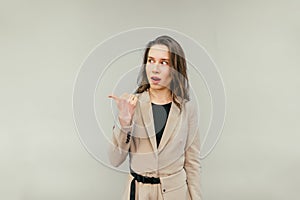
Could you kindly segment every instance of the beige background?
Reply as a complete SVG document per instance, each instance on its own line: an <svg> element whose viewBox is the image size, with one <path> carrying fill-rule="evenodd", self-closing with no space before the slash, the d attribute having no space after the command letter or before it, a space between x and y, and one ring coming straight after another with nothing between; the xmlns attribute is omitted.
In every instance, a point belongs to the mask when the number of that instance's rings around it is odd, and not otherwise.
<svg viewBox="0 0 300 200"><path fill-rule="evenodd" d="M214 59L218 66L225 83L227 98L227 114L226 123L221 137L215 149L203 162L203 191L205 200L248 200L257 199L266 200L299 199L300 177L299 173L300 161L299 133L300 99L299 59L300 45L300 1L224 1L220 0L184 1L86 1L19 1L1 1L0 10L0 64L1 68L0 129L0 198L7 200L75 200L118 199L122 191L125 175L105 167L92 158L82 146L76 132L72 114L72 91L77 72L81 64L91 50L98 44L112 35L122 31L141 26L156 26L174 29L189 35L203 45Z"/></svg>

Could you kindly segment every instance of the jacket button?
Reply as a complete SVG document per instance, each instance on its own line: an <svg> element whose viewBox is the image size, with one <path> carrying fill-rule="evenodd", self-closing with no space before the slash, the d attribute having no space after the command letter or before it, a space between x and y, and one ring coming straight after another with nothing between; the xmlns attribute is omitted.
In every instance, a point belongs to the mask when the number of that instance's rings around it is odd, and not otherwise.
<svg viewBox="0 0 300 200"><path fill-rule="evenodd" d="M166 192L166 189L163 189L163 192Z"/></svg>

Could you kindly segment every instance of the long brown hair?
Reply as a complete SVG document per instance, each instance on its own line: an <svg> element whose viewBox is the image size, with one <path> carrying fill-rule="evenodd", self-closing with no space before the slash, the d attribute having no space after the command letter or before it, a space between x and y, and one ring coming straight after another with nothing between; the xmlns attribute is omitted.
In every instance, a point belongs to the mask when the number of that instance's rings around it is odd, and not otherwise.
<svg viewBox="0 0 300 200"><path fill-rule="evenodd" d="M154 40L149 42L146 46L143 59L143 64L140 70L139 75L137 79L138 87L135 93L141 93L149 89L150 87L146 72L146 67L148 56L149 51L152 46L158 44L167 46L169 50L170 60L170 66L175 70L171 70L172 82L171 80L170 89L172 94L173 100L181 111L181 106L184 100L190 100L189 95L189 83L187 75L187 66L185 57L184 52L182 48L178 42L169 36L164 35L158 37ZM181 101L180 99L176 97L181 97Z"/></svg>

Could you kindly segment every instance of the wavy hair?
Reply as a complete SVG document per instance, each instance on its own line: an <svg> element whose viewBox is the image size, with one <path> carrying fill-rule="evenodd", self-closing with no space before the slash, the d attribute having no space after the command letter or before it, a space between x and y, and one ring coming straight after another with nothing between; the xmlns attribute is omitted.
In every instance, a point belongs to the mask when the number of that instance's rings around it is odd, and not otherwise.
<svg viewBox="0 0 300 200"><path fill-rule="evenodd" d="M169 50L170 63L170 67L172 67L171 74L172 80L170 86L170 88L173 100L180 110L181 112L181 107L184 100L190 100L189 95L189 82L187 74L187 66L184 52L182 48L178 42L169 36L164 35L158 37L154 40L149 42L146 46L143 58L143 64L140 70L139 75L137 81L138 87L134 93L141 93L149 89L150 87L149 81L147 77L146 70L146 66L148 58L148 54L151 47L158 44L167 46Z"/></svg>

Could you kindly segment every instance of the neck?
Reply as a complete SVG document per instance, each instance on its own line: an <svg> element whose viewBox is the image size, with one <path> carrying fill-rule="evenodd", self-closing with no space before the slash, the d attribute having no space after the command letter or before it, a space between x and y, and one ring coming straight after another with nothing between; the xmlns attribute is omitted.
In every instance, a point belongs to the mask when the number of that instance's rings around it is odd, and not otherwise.
<svg viewBox="0 0 300 200"><path fill-rule="evenodd" d="M159 104L164 104L172 102L173 98L172 100L172 94L170 90L169 89L163 90L154 90L150 88L149 91L149 95L152 103Z"/></svg>

